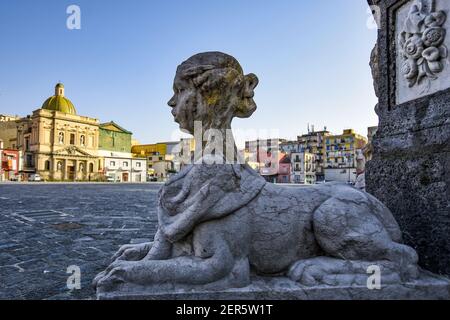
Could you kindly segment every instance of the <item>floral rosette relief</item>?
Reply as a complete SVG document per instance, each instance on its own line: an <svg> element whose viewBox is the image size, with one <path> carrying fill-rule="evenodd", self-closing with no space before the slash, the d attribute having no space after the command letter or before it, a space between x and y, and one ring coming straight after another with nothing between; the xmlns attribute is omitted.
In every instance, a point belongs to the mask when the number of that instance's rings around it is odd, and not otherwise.
<svg viewBox="0 0 450 320"><path fill-rule="evenodd" d="M400 50L401 57L403 61L401 68L401 72L407 80L410 88L422 84L425 79L429 85L424 90L429 89L431 81L437 79L437 75L444 70L445 65L445 61L448 56L448 49L444 44L446 34L446 30L443 26L447 18L445 11L435 11L435 0L416 0L412 5L399 40Z"/></svg>

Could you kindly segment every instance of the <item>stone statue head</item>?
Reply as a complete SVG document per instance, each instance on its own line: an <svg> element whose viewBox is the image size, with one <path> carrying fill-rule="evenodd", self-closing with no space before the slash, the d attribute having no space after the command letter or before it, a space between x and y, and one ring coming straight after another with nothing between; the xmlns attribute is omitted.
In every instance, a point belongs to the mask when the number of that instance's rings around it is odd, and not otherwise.
<svg viewBox="0 0 450 320"><path fill-rule="evenodd" d="M230 129L233 117L249 118L257 108L253 99L254 95L254 90L258 84L258 78L253 74L244 75L243 70L238 61L231 56L220 52L207 52L194 55L179 66L177 70L173 86L174 96L169 100L168 104L172 109L175 122L179 123L180 128L194 134L194 121L201 121L203 130L214 129Z"/></svg>

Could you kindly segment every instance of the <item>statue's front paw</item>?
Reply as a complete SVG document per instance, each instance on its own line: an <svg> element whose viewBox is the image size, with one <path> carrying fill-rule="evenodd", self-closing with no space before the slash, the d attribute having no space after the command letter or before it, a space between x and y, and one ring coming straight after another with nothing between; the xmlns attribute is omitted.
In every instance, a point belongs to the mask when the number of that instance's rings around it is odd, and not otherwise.
<svg viewBox="0 0 450 320"><path fill-rule="evenodd" d="M131 271L131 266L129 262L115 262L106 270L101 273L97 275L93 282L94 287L98 290L103 292L112 291L116 290L117 286L126 282Z"/></svg>
<svg viewBox="0 0 450 320"><path fill-rule="evenodd" d="M112 261L122 260L127 261L137 261L141 260L147 255L150 250L152 246L153 242L148 243L136 244L131 244L123 245L112 258Z"/></svg>

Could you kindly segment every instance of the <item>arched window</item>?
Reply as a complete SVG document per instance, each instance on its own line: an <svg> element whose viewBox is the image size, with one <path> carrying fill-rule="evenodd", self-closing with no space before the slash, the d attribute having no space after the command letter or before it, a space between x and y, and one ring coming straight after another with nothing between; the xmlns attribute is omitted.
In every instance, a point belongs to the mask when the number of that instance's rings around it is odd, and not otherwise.
<svg viewBox="0 0 450 320"><path fill-rule="evenodd" d="M80 138L80 144L81 146L85 146L86 142L86 139L84 135L81 135Z"/></svg>
<svg viewBox="0 0 450 320"><path fill-rule="evenodd" d="M95 164L91 163L89 165L89 173L93 173L94 169L94 165Z"/></svg>
<svg viewBox="0 0 450 320"><path fill-rule="evenodd" d="M60 144L64 144L64 134L65 133L61 132L59 134L59 139L58 139Z"/></svg>
<svg viewBox="0 0 450 320"><path fill-rule="evenodd" d="M45 171L50 171L50 161L48 160L46 161L45 162Z"/></svg>
<svg viewBox="0 0 450 320"><path fill-rule="evenodd" d="M60 171L62 170L62 163L60 160L57 164L57 170Z"/></svg>

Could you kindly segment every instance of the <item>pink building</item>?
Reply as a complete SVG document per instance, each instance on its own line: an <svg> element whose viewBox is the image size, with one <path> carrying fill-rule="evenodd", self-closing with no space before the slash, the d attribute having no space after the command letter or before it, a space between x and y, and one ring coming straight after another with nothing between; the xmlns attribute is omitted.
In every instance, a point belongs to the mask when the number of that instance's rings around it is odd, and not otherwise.
<svg viewBox="0 0 450 320"><path fill-rule="evenodd" d="M288 155L284 155L280 160L279 162L277 179L277 183L291 183L291 160L289 156Z"/></svg>
<svg viewBox="0 0 450 320"><path fill-rule="evenodd" d="M1 160L1 164L0 175L3 178L0 180L17 180L19 177L19 150L0 149L1 157L0 155Z"/></svg>
<svg viewBox="0 0 450 320"><path fill-rule="evenodd" d="M291 161L289 156L281 152L271 153L270 152L264 155L260 154L260 173L268 182L275 183L291 183Z"/></svg>

